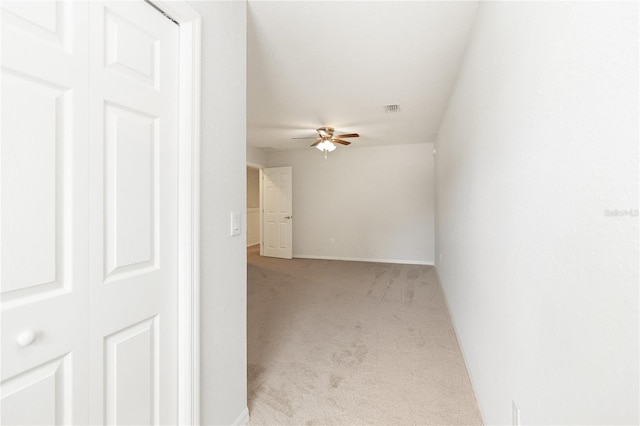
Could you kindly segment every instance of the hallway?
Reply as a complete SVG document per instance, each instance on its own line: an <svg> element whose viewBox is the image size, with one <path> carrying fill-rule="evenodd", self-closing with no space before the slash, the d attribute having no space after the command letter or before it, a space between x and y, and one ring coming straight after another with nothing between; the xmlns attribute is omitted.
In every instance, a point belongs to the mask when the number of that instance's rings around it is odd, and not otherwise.
<svg viewBox="0 0 640 426"><path fill-rule="evenodd" d="M481 424L480 415L434 268L430 266L297 259L288 260L260 257L256 246L248 250L248 395L251 424L381 424Z"/></svg>

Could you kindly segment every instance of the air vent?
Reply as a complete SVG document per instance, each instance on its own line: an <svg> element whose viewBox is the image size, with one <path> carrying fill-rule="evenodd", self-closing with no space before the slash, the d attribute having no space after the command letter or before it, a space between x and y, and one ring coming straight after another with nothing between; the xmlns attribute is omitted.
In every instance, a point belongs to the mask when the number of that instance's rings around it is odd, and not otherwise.
<svg viewBox="0 0 640 426"><path fill-rule="evenodd" d="M399 112L400 110L400 108L398 104L387 104L389 105L384 105L385 112Z"/></svg>

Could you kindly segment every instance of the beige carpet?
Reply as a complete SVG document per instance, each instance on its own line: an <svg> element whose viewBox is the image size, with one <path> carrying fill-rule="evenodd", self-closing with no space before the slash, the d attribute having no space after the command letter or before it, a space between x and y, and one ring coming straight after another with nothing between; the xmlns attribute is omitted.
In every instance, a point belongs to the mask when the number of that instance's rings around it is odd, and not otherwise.
<svg viewBox="0 0 640 426"><path fill-rule="evenodd" d="M251 425L347 425L362 424L391 425L438 424L474 425L482 423L467 373L433 267L425 266L297 259L285 260L260 257L254 248L248 254L248 394Z"/></svg>

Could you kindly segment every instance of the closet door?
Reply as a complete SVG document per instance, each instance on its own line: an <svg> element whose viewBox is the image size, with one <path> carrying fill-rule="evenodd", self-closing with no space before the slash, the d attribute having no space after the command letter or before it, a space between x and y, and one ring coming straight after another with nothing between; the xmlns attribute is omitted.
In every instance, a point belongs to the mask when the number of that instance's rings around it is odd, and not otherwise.
<svg viewBox="0 0 640 426"><path fill-rule="evenodd" d="M2 130L0 152L1 223L0 228L0 300L2 320L2 344L0 396L1 400L0 420L3 425L84 423L87 419L88 359L87 333L88 290L87 177L87 54L87 3L74 1L44 2L1 1L0 5L2 30L1 85Z"/></svg>
<svg viewBox="0 0 640 426"><path fill-rule="evenodd" d="M0 234L0 302L2 310L1 424L175 424L177 419L177 318L178 40L178 27L144 1L112 2L82 1L2 2L2 136L0 172L1 207Z"/></svg>
<svg viewBox="0 0 640 426"><path fill-rule="evenodd" d="M90 319L90 423L119 424L175 424L177 419L177 281L178 85L179 44L178 26L147 4L141 2L90 2L90 188Z"/></svg>

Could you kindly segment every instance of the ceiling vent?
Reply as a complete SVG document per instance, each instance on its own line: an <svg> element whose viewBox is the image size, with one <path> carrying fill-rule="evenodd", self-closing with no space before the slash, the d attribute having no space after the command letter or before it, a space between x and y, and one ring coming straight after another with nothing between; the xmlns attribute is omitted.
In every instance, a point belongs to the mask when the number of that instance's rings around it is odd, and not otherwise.
<svg viewBox="0 0 640 426"><path fill-rule="evenodd" d="M399 112L400 110L400 108L398 104L387 104L389 105L384 105L385 112Z"/></svg>

